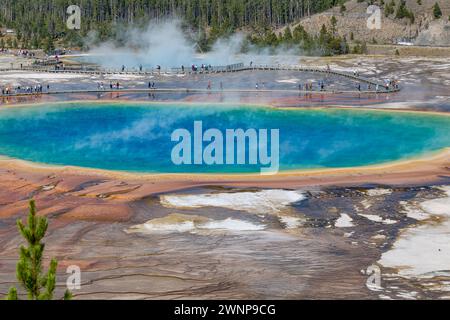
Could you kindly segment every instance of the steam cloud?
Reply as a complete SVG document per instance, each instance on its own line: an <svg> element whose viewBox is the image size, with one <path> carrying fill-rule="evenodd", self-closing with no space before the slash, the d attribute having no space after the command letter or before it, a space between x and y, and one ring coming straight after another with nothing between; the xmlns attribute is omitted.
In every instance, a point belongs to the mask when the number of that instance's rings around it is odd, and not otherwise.
<svg viewBox="0 0 450 320"><path fill-rule="evenodd" d="M124 45L119 47L113 41L105 42L93 47L89 52L93 57L95 62L105 67L118 67L124 65L131 68L141 65L148 67L154 67L159 64L163 67L188 66L194 58L196 53L195 44L189 41L183 34L179 21L165 21L157 23L150 23L144 30L136 28L132 28L121 31L123 34L119 36L125 40Z"/></svg>
<svg viewBox="0 0 450 320"><path fill-rule="evenodd" d="M173 19L149 23L145 28L129 28L119 32L119 37L124 40L122 45L117 45L113 40L96 45L91 44L89 61L93 62L107 68L117 68L123 65L129 68L137 68L140 64L145 68L155 68L158 64L163 68L181 67L182 65L189 69L192 64L220 66L242 62L247 64L251 61L262 64L290 63L298 63L298 51L278 49L276 53L269 54L269 50L252 50L246 55L240 53L245 36L239 32L227 38L220 38L214 43L210 52L201 55L197 52L198 46L195 40L195 36L189 37L183 32L180 20ZM95 36L91 35L90 39L90 43Z"/></svg>

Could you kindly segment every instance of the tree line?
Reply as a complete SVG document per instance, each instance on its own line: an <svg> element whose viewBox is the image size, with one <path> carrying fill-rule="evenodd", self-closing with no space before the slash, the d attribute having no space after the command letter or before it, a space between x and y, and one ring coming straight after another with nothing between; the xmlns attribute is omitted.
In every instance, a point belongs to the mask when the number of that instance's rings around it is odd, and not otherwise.
<svg viewBox="0 0 450 320"><path fill-rule="evenodd" d="M297 21L301 18L326 10L334 6L343 4L346 0L42 0L38 1L20 0L1 0L0 5L0 26L16 29L17 35L17 40L21 46L29 48L40 48L51 46L51 41L57 40L68 46L81 46L84 38L88 35L91 30L96 30L100 41L115 38L118 25L145 25L150 20L158 20L173 17L181 18L185 23L184 27L198 32L200 38L206 38L206 45L218 37L229 34L237 30L257 30L277 27ZM81 30L77 32L67 30L65 22L68 16L66 12L67 7L73 4L79 5L82 11L82 19Z"/></svg>
<svg viewBox="0 0 450 320"><path fill-rule="evenodd" d="M244 52L250 48L254 49L269 50L276 53L279 49L288 50L293 50L304 55L318 55L327 56L352 53L366 53L367 49L366 44L357 44L351 49L346 38L338 35L336 27L337 23L336 17L332 16L330 20L331 27L328 28L324 23L317 35L309 34L301 24L292 29L288 26L283 29L285 30L277 35L272 29L266 29L264 33L249 35L243 45L242 49Z"/></svg>

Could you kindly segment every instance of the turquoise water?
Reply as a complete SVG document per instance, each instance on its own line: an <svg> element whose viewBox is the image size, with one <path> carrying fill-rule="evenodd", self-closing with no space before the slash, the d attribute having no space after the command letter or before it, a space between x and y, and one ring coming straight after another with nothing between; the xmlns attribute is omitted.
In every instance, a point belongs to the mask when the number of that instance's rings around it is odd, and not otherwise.
<svg viewBox="0 0 450 320"><path fill-rule="evenodd" d="M205 105L198 106L182 105L134 104L130 103L114 104L72 103L0 109L0 155L42 163L116 170L158 173L195 172L236 173L241 172L259 172L261 165L174 165L171 160L171 152L176 143L171 141L171 133L177 128L192 130L194 121L203 121L203 129L216 128L223 132L227 129L280 129L280 170L316 168L349 167L375 164L412 157L450 146L450 117L422 114L330 109L314 110L284 110L261 107Z"/></svg>

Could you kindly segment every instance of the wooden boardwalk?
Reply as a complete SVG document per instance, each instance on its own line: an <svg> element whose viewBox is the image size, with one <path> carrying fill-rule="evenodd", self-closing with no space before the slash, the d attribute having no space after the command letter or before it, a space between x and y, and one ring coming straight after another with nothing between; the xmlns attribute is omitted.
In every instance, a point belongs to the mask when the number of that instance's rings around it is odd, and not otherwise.
<svg viewBox="0 0 450 320"><path fill-rule="evenodd" d="M347 78L357 82L369 84L375 88L379 87L378 93L394 93L400 91L400 88L390 88L387 90L383 82L369 78L362 77L354 74L321 67L280 65L274 66L266 65L244 66L243 63L229 66L205 68L197 71L185 70L184 72L179 68L173 68L170 72L154 71L123 71L100 69L93 70L71 69L56 70L47 68L25 67L21 69L6 69L0 70L0 72L17 71L28 71L48 73L99 75L127 75L152 76L164 74L168 75L172 74L175 75L184 74L188 75L209 74L232 73L248 71L287 71L317 73ZM264 92L268 93L272 92L309 93L323 93L327 94L346 93L377 93L375 90L371 91L347 90L322 90L324 91L281 89L251 89L217 90L199 89L177 88L172 88L168 89L126 89L84 90L70 90L54 91L39 93L21 93L5 95L3 96L26 96L40 94L64 94L87 93L106 93L110 92L119 93L155 93L159 92L172 93L250 93Z"/></svg>

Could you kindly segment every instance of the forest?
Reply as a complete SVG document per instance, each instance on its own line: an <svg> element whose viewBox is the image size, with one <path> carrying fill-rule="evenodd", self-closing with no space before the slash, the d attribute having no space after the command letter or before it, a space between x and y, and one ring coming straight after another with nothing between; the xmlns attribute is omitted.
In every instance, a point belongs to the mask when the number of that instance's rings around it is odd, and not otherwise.
<svg viewBox="0 0 450 320"><path fill-rule="evenodd" d="M145 25L151 20L157 20L177 17L183 21L185 28L195 32L198 36L198 41L204 50L218 38L228 35L238 30L250 31L265 37L268 30L294 22L301 18L330 8L345 2L345 0L41 0L37 1L21 0L1 0L0 5L0 26L16 30L18 47L37 48L52 47L54 41L58 41L67 46L82 46L85 38L91 30L95 30L97 40L102 41L115 38L120 26L134 26ZM70 31L66 29L67 7L74 4L80 6L82 13L81 31Z"/></svg>

